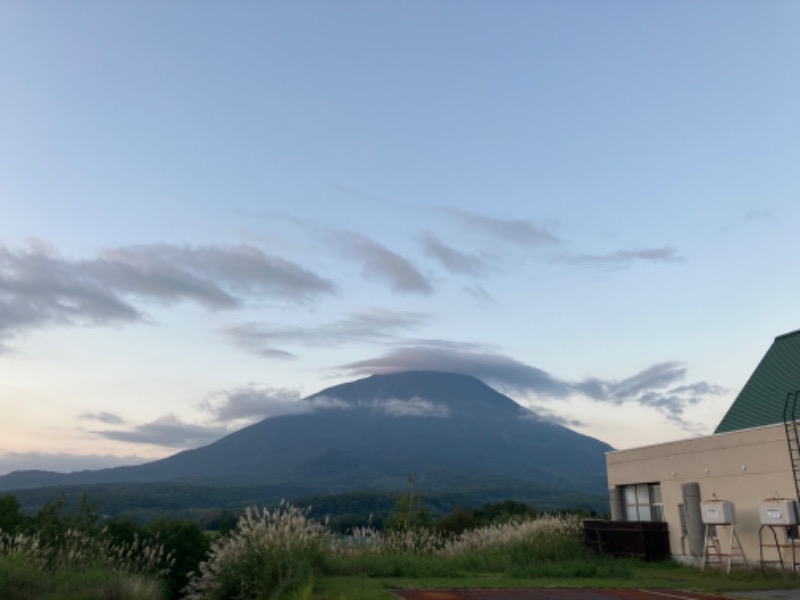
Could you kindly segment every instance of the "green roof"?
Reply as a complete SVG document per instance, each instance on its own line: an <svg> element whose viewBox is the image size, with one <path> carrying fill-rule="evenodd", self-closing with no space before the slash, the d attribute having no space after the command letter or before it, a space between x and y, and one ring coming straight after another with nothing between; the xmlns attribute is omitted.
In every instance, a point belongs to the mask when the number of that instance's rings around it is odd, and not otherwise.
<svg viewBox="0 0 800 600"><path fill-rule="evenodd" d="M776 337L773 343L716 429L715 434L780 423L784 422L784 407L787 394L800 391L800 330ZM796 416L800 419L800 402Z"/></svg>

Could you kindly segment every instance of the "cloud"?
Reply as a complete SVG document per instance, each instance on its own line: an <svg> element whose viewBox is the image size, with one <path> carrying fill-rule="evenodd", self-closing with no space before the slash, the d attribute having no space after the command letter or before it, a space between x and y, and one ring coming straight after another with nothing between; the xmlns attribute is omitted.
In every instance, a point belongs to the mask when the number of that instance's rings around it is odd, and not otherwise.
<svg viewBox="0 0 800 600"><path fill-rule="evenodd" d="M63 257L51 246L33 239L26 248L16 250L0 245L0 340L11 337L25 330L52 324L97 325L127 323L145 320L145 315L133 302L144 300L168 304L183 301L191 301L213 309L236 309L246 301L260 301L264 298L301 302L337 291L333 283L279 257L269 256L253 246L181 246L159 245L127 247L105 250L90 260L75 260Z"/></svg>
<svg viewBox="0 0 800 600"><path fill-rule="evenodd" d="M335 410L348 410L354 408L355 405L339 398L322 395L316 395L304 400L304 403L309 407L311 412L315 412L334 409Z"/></svg>
<svg viewBox="0 0 800 600"><path fill-rule="evenodd" d="M721 395L728 392L729 390L721 386L710 384L704 381L677 387L669 390L670 393L675 394L683 394L687 393L699 395Z"/></svg>
<svg viewBox="0 0 800 600"><path fill-rule="evenodd" d="M222 333L230 341L235 345L244 350L261 357L273 360L284 360L298 358L293 353L270 346L269 344L272 338L269 326L255 323L248 323L225 329Z"/></svg>
<svg viewBox="0 0 800 600"><path fill-rule="evenodd" d="M78 416L83 420L90 420L97 421L112 425L121 425L125 423L123 418L116 414L103 411L98 412L85 412Z"/></svg>
<svg viewBox="0 0 800 600"><path fill-rule="evenodd" d="M421 236L421 243L426 254L434 258L446 269L451 273L474 276L478 276L484 273L487 269L487 265L484 259L478 256L459 251L443 243L433 233L427 232Z"/></svg>
<svg viewBox="0 0 800 600"><path fill-rule="evenodd" d="M699 425L686 421L683 417L686 407L699 403L703 396L721 394L725 392L725 388L702 381L680 386L674 385L686 377L687 369L679 362L665 362L653 365L632 376L619 381L604 381L597 379L591 379L575 384L575 388L596 401L620 405L629 402L655 409L668 419L690 432L699 431Z"/></svg>
<svg viewBox="0 0 800 600"><path fill-rule="evenodd" d="M585 423L579 420L566 418L558 415L550 409L537 405L531 405L530 410L525 409L519 418L529 421L550 423L567 427L586 427Z"/></svg>
<svg viewBox="0 0 800 600"><path fill-rule="evenodd" d="M484 347L472 344L458 344L428 340L390 349L381 356L341 366L356 376L417 370L441 371L471 375L508 394L562 399L579 393L597 402L619 406L629 403L651 408L688 431L696 431L698 426L683 419L684 412L687 407L701 402L704 396L724 393L724 388L702 381L684 385L676 385L686 377L687 369L681 362L666 362L656 364L619 381L590 378L575 382L561 379L541 369L504 356ZM535 406L542 419L572 426L584 426L580 422L559 417L549 409Z"/></svg>
<svg viewBox="0 0 800 600"><path fill-rule="evenodd" d="M16 251L0 245L0 340L12 336L18 331L47 324L77 323L82 324L99 324L137 321L143 317L140 312L85 270L82 264L66 260L58 256L52 247L33 239L26 250Z"/></svg>
<svg viewBox="0 0 800 600"><path fill-rule="evenodd" d="M638 399L640 405L655 408L670 419L682 424L684 423L681 416L684 410L687 405L697 403L697 397L684 398L676 395L664 394L653 392L648 392L641 395Z"/></svg>
<svg viewBox="0 0 800 600"><path fill-rule="evenodd" d="M649 390L662 388L672 385L686 377L686 368L679 362L665 362L656 364L620 381L605 381L593 378L574 384L575 389L595 400L619 404ZM694 386L686 386L687 388L699 385L694 383Z"/></svg>
<svg viewBox="0 0 800 600"><path fill-rule="evenodd" d="M373 407L378 411L389 417L410 417L433 418L447 418L451 416L451 411L449 407L445 405L432 402L416 396L406 400L393 398L374 401Z"/></svg>
<svg viewBox="0 0 800 600"><path fill-rule="evenodd" d="M406 259L390 250L384 246L358 233L352 232L341 232L335 235L335 241L347 254L361 262L363 275L368 278L388 281L393 291L403 293L414 293L427 295L433 293L433 288L429 282L415 266Z"/></svg>
<svg viewBox="0 0 800 600"><path fill-rule="evenodd" d="M673 362L666 362L651 366L638 373L619 382L609 385L609 397L618 400L622 400L634 397L643 392L648 390L666 387L685 378L687 370L681 363Z"/></svg>
<svg viewBox="0 0 800 600"><path fill-rule="evenodd" d="M334 284L299 266L280 257L267 255L257 248L249 245L225 246L185 246L152 245L118 248L104 252L88 266L102 281L124 292L159 299L166 302L189 299L212 308L231 308L239 305L242 297L265 297L296 301L303 301L334 292Z"/></svg>
<svg viewBox="0 0 800 600"><path fill-rule="evenodd" d="M129 430L103 430L90 432L108 439L131 443L161 446L173 448L191 448L207 444L217 440L229 432L226 428L218 426L209 426L184 422L171 413L150 423L137 426Z"/></svg>
<svg viewBox="0 0 800 600"><path fill-rule="evenodd" d="M25 452L27 453L7 452L0 455L0 475L4 475L14 471L33 470L43 470L61 473L67 473L85 470L93 470L123 466L141 464L151 460L134 455L123 456L109 455L98 455L94 454L86 455L63 453Z"/></svg>
<svg viewBox="0 0 800 600"><path fill-rule="evenodd" d="M442 210L474 230L502 241L511 242L525 246L539 246L560 244L561 240L545 227L529 220L519 219L501 219L476 214L457 208L442 208Z"/></svg>
<svg viewBox="0 0 800 600"><path fill-rule="evenodd" d="M185 449L199 447L213 442L241 427L253 422L267 418L296 414L306 414L328 410L353 408L353 406L339 399L319 396L304 400L297 391L289 389L252 386L246 386L211 394L205 399L198 403L198 407L208 415L207 419L199 423L186 422L171 413L148 423L124 429L111 429L90 431L90 433L112 440L130 443Z"/></svg>
<svg viewBox="0 0 800 600"><path fill-rule="evenodd" d="M246 419L250 420L282 415L310 412L310 408L307 403L303 403L298 392L293 390L279 388L261 387L243 387L214 394L209 398L200 403L200 408L209 413L214 422L226 422Z"/></svg>
<svg viewBox="0 0 800 600"><path fill-rule="evenodd" d="M773 210L767 209L756 209L747 212L744 216L744 220L751 223L756 222L778 223L779 221L777 214Z"/></svg>
<svg viewBox="0 0 800 600"><path fill-rule="evenodd" d="M282 344L293 344L311 347L334 347L353 342L375 342L390 339L397 333L411 331L420 327L429 321L429 317L421 313L394 311L376 308L371 310L351 313L341 320L308 327L247 323L226 329L222 332L232 343L245 350L267 358L289 358L295 355L274 346Z"/></svg>
<svg viewBox="0 0 800 600"><path fill-rule="evenodd" d="M435 341L424 341L412 346L403 346L389 350L383 356L347 364L342 367L357 375L368 375L378 373L390 373L417 370L439 371L465 374L476 377L488 383L493 383L508 391L524 393L531 392L547 396L564 397L572 392L570 385L556 378L544 371L502 355L475 349L475 345L457 345Z"/></svg>
<svg viewBox="0 0 800 600"><path fill-rule="evenodd" d="M591 268L614 267L626 266L637 261L644 262L676 263L684 262L684 258L680 256L674 248L668 247L631 250L620 250L604 255L562 255L555 258L555 262L581 267Z"/></svg>
<svg viewBox="0 0 800 600"><path fill-rule="evenodd" d="M494 299L483 287L477 284L466 286L462 288L466 293L482 303L493 303Z"/></svg>

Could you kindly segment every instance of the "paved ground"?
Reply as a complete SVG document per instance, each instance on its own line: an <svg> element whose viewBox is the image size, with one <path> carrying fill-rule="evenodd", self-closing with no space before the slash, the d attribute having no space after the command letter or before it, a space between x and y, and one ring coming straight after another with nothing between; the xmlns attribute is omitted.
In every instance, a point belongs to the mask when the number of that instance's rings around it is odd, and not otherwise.
<svg viewBox="0 0 800 600"><path fill-rule="evenodd" d="M800 589L792 589L788 590L774 590L751 592L742 592L733 594L734 597L739 598L755 600L800 600Z"/></svg>
<svg viewBox="0 0 800 600"><path fill-rule="evenodd" d="M529 589L507 590L492 589L474 590L443 590L401 590L394 592L401 598L408 600L728 600L732 598L740 598L764 600L800 600L800 590L778 590L759 592L734 593L724 597L722 596L672 590L624 590L602 589Z"/></svg>

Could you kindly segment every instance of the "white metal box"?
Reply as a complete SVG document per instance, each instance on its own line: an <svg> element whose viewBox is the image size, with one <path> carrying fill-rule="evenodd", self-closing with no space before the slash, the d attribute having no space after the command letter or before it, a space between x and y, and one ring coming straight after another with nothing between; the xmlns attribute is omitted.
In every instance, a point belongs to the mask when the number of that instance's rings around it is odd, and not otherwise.
<svg viewBox="0 0 800 600"><path fill-rule="evenodd" d="M714 500L710 501L705 501L701 503L702 520L704 524L724 525L736 523L735 505L732 502L720 500Z"/></svg>
<svg viewBox="0 0 800 600"><path fill-rule="evenodd" d="M798 523L797 507L797 503L794 499L774 498L761 501L759 509L760 521L762 525L794 525Z"/></svg>

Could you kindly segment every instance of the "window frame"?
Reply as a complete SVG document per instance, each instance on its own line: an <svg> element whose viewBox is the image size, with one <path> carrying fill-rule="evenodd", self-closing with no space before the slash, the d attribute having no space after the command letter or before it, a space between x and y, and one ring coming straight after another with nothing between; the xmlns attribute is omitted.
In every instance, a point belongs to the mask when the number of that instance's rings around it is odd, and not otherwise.
<svg viewBox="0 0 800 600"><path fill-rule="evenodd" d="M640 522L664 522L664 508L660 482L647 482L622 486L626 520Z"/></svg>

